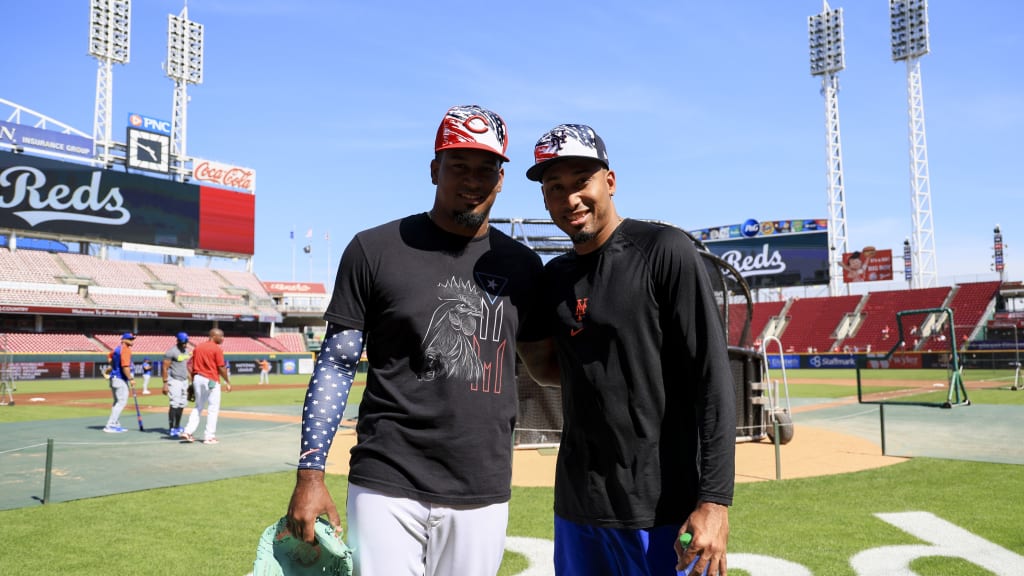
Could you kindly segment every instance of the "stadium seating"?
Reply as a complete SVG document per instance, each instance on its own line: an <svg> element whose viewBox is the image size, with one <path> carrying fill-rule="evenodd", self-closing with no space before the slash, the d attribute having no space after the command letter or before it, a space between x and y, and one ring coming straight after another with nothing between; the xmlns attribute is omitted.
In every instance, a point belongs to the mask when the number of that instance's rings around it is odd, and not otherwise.
<svg viewBox="0 0 1024 576"><path fill-rule="evenodd" d="M109 309L124 310L175 311L181 311L181 307L170 301L167 294L156 291L146 291L148 295L142 295L138 293L110 292L100 292L95 289L89 289L89 298L96 307Z"/></svg>
<svg viewBox="0 0 1024 576"><path fill-rule="evenodd" d="M157 279L161 282L178 286L180 292L213 296L224 295L228 294L224 289L227 285L222 278L216 271L206 268L175 266L177 265L148 263L141 265L146 269Z"/></svg>
<svg viewBox="0 0 1024 576"><path fill-rule="evenodd" d="M135 289L150 289L146 282L150 282L154 279L136 262L106 260L83 254L62 253L55 256L71 271L73 276L88 278L97 286Z"/></svg>
<svg viewBox="0 0 1024 576"><path fill-rule="evenodd" d="M272 298L257 277L251 273L231 270L222 270L218 272L230 286L247 289L257 300L268 300L272 302Z"/></svg>
<svg viewBox="0 0 1024 576"><path fill-rule="evenodd" d="M32 250L21 250L11 251L5 247L0 247L0 280L19 283L32 283L55 284L59 283L58 277L70 275L70 270L63 268L54 255L47 252Z"/></svg>
<svg viewBox="0 0 1024 576"><path fill-rule="evenodd" d="M969 336L971 331L982 321L983 317L993 303L1001 283L997 281L960 284L956 286L949 306L953 312L954 318L955 338L959 341L963 335ZM935 334L930 336L920 348L926 350L940 350L949 348L948 344L940 341L940 334Z"/></svg>
<svg viewBox="0 0 1024 576"><path fill-rule="evenodd" d="M275 338L280 344L285 351L292 352L307 352L307 346L305 338L301 333L295 332L282 332L277 334Z"/></svg>
<svg viewBox="0 0 1024 576"><path fill-rule="evenodd" d="M898 312L908 310L938 308L942 306L950 291L950 287L931 288L872 292L866 295L867 300L861 310L862 320L855 334L840 343L842 349L854 352L865 352L870 344L872 352L883 352L892 348L898 337L896 333L896 316ZM907 341L908 348L913 348L914 343L908 332ZM903 327L908 331L912 328L908 324ZM890 328L886 338L886 327Z"/></svg>
<svg viewBox="0 0 1024 576"><path fill-rule="evenodd" d="M799 353L812 352L829 352L835 343L834 333L843 317L854 310L862 296L838 296L794 299L788 311L788 320L780 338L785 350Z"/></svg>
<svg viewBox="0 0 1024 576"><path fill-rule="evenodd" d="M0 288L0 304L8 306L43 306L65 308L92 307L80 295L76 286L64 285L50 285L42 286L29 284L20 286L34 286L34 288Z"/></svg>
<svg viewBox="0 0 1024 576"><path fill-rule="evenodd" d="M23 333L11 332L9 333L0 333L0 346L13 353L39 353L72 352L105 352L104 347L83 334L63 333Z"/></svg>

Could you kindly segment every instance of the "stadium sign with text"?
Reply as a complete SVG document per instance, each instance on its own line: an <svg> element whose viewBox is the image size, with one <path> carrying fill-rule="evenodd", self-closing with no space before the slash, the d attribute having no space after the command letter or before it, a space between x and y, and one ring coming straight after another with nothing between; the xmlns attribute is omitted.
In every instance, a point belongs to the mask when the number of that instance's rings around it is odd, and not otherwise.
<svg viewBox="0 0 1024 576"><path fill-rule="evenodd" d="M165 120L161 120L146 116L134 113L129 113L128 120L129 126L142 130L168 135L171 135L172 127L171 122Z"/></svg>
<svg viewBox="0 0 1024 576"><path fill-rule="evenodd" d="M872 281L893 280L892 249L877 250L872 246L867 246L860 250L843 254L841 265L843 269L843 279L844 283Z"/></svg>
<svg viewBox="0 0 1024 576"><path fill-rule="evenodd" d="M46 236L74 237L107 242L132 243L223 253L250 255L254 252L255 197L251 194L145 176L21 154L0 152L0 227Z"/></svg>
<svg viewBox="0 0 1024 576"><path fill-rule="evenodd" d="M255 192L255 170L206 160L193 159L192 179L196 181L245 190L251 192Z"/></svg>
<svg viewBox="0 0 1024 576"><path fill-rule="evenodd" d="M93 141L89 138L73 134L67 134L4 121L0 121L0 143L4 143L30 151L36 151L48 154L62 154L89 158L93 157Z"/></svg>
<svg viewBox="0 0 1024 576"><path fill-rule="evenodd" d="M691 231L693 235L704 242L708 250L735 268L752 289L829 284L828 241L827 221L819 219L760 221L748 219L745 223Z"/></svg>

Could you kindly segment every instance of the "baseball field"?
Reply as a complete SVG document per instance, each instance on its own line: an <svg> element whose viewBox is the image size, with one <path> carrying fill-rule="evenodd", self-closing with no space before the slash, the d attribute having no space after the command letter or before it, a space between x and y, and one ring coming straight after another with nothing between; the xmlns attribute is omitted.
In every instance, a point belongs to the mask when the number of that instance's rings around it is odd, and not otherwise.
<svg viewBox="0 0 1024 576"><path fill-rule="evenodd" d="M795 427L792 442L777 447L767 440L737 445L737 496L731 512L730 574L752 576L799 575L1024 575L1024 447L1020 441L1024 418L1024 391L1011 390L1013 373L969 371L963 376L972 405L945 410L911 403L944 394L942 373L892 369L864 375L865 398L912 402L903 404L858 404L852 371L789 371L789 407ZM256 386L256 377L235 376L235 392L225 394L217 445L187 444L167 436L166 399L158 393L139 397L144 430L139 431L132 401L121 418L127 434L104 434L101 430L109 410L110 394L101 380L19 382L14 404L0 407L0 574L248 575L261 532L284 513L292 488L304 378L278 376L272 385ZM516 450L507 550L500 575L551 575L553 449ZM352 429L341 429L329 466L328 482L343 513L346 488L346 442L355 442ZM352 415L362 389L356 386L347 415Z"/></svg>

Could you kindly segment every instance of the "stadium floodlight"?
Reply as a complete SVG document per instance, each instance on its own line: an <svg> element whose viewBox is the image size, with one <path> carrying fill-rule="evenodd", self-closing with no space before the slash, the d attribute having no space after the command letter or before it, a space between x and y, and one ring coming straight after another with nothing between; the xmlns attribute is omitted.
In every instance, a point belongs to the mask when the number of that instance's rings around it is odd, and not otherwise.
<svg viewBox="0 0 1024 576"><path fill-rule="evenodd" d="M90 0L90 9L89 55L121 64L128 64L130 53L130 0Z"/></svg>
<svg viewBox="0 0 1024 576"><path fill-rule="evenodd" d="M839 296L842 278L842 260L844 253L848 252L848 239L838 101L839 82L838 74L845 66L843 42L843 20L842 9L830 9L828 2L824 0L822 13L808 17L808 24L810 51L810 67L812 76L822 76L821 92L825 99L826 125L826 141L829 213L830 267L830 296Z"/></svg>
<svg viewBox="0 0 1024 576"><path fill-rule="evenodd" d="M811 75L831 74L844 70L845 64L843 41L843 26L842 9L830 9L825 1L824 12L808 17L810 60Z"/></svg>
<svg viewBox="0 0 1024 576"><path fill-rule="evenodd" d="M204 25L188 20L186 7L179 16L168 15L168 35L167 76L175 80L179 80L192 84L201 84L203 80L204 34Z"/></svg>
<svg viewBox="0 0 1024 576"><path fill-rule="evenodd" d="M98 62L93 129L94 155L105 163L109 163L111 159L110 151L113 144L111 134L113 104L112 63L127 64L130 56L130 0L90 0L89 54L97 58Z"/></svg>
<svg viewBox="0 0 1024 576"><path fill-rule="evenodd" d="M890 0L891 38L892 57L894 61L905 61L907 70L910 155L910 175L914 244L915 278L914 287L923 288L936 286L938 278L934 228L932 212L920 61L920 57L928 53L929 45L927 18L927 0Z"/></svg>
<svg viewBox="0 0 1024 576"><path fill-rule="evenodd" d="M173 99L171 143L172 168L181 182L188 176L185 165L188 160L186 151L187 139L187 85L192 84L201 84L203 80L204 38L204 26L189 19L186 5L178 16L172 14L168 15L168 47L166 67L167 76L173 80L175 85Z"/></svg>
<svg viewBox="0 0 1024 576"><path fill-rule="evenodd" d="M892 59L896 61L919 57L929 53L928 23L927 18L927 0L890 0L891 43Z"/></svg>

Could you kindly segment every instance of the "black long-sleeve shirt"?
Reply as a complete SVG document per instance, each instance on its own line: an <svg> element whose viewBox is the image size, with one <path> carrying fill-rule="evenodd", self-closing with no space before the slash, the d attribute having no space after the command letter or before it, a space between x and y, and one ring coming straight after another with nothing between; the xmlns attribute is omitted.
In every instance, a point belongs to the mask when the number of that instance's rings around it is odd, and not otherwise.
<svg viewBox="0 0 1024 576"><path fill-rule="evenodd" d="M706 270L691 241L679 230L626 219L600 250L582 256L571 252L549 262L545 270L545 285L556 320L551 329L557 343L562 374L564 425L556 472L555 513L567 519L585 524L636 529L683 522L699 500L732 505L735 468L735 395L725 335Z"/></svg>

